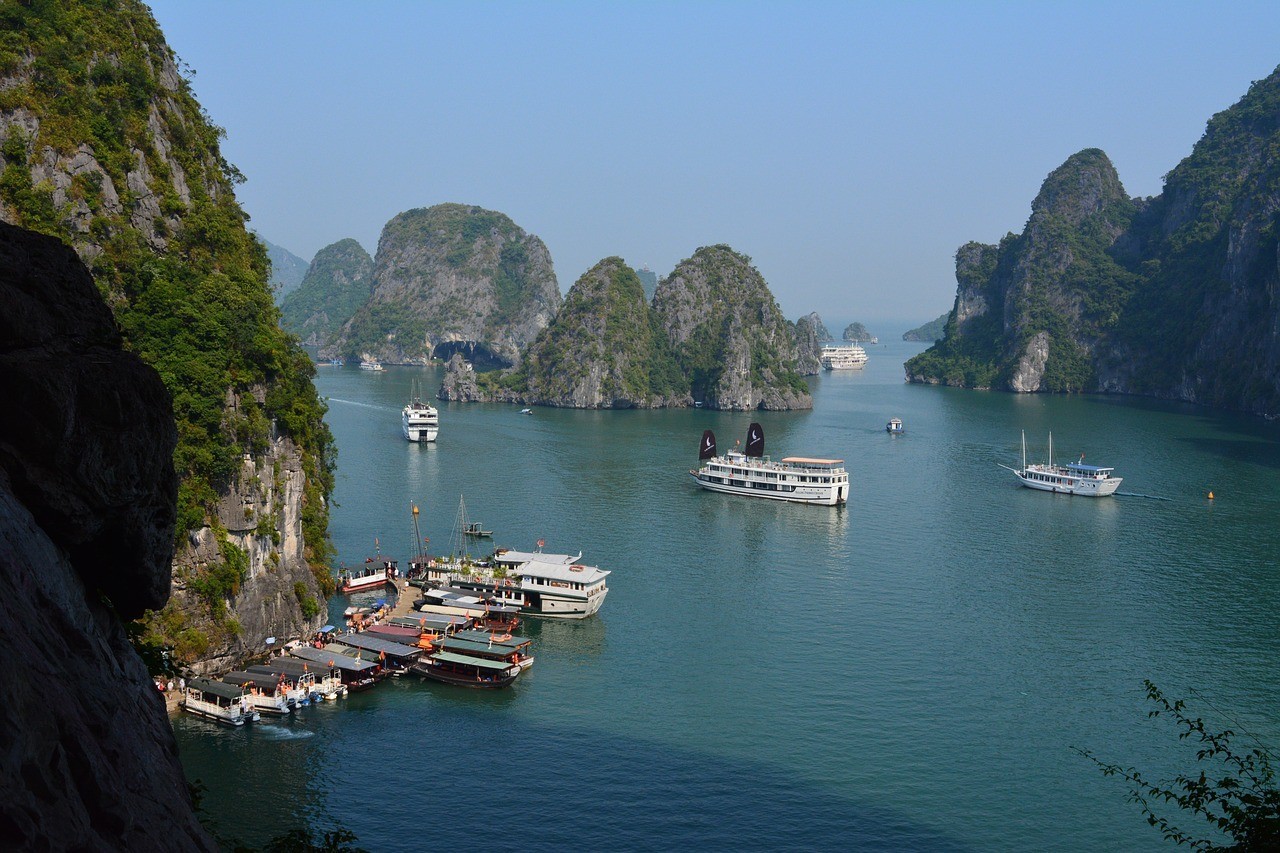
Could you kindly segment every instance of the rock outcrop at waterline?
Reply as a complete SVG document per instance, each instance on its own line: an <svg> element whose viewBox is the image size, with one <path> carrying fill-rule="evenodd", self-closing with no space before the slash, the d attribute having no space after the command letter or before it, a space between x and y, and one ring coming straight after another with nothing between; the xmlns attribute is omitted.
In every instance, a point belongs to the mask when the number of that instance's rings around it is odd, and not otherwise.
<svg viewBox="0 0 1280 853"><path fill-rule="evenodd" d="M123 349L112 318L76 254L57 240L0 223L0 375L5 376L6 404L0 411L0 583L6 591L0 617L0 835L7 849L214 850L196 819L163 703L120 622L162 605L168 594L177 480L171 457L176 438L169 396L156 372Z"/></svg>
<svg viewBox="0 0 1280 853"><path fill-rule="evenodd" d="M956 255L957 294L943 340L905 365L909 381L1021 391L1093 391L1146 395L1248 411L1269 416L1280 415L1280 245L1277 223L1280 207L1280 71L1254 83L1241 101L1212 118L1190 155L1167 175L1163 193L1153 199L1129 199L1106 155L1093 148L1074 155L1046 179L1022 235L1008 235L999 245L965 244Z"/></svg>
<svg viewBox="0 0 1280 853"><path fill-rule="evenodd" d="M796 321L793 331L797 347L797 372L803 376L817 375L821 370L820 356L824 342L830 341L830 334L817 312L812 312Z"/></svg>
<svg viewBox="0 0 1280 853"><path fill-rule="evenodd" d="M439 344L473 342L507 364L518 363L522 351L550 321L560 307L561 297L549 252L539 238L524 231L502 213L462 204L441 204L430 208L409 210L394 217L383 229L374 261L374 281L371 296L344 327L334 351L353 358L366 354L386 363L419 363L431 358Z"/></svg>
<svg viewBox="0 0 1280 853"><path fill-rule="evenodd" d="M533 341L520 367L502 372L464 373L461 362L452 362L439 395L442 399L504 401L578 408L644 408L693 406L695 399L710 408L747 410L756 408L791 409L812 407L807 387L796 371L796 346L792 333L759 273L727 246L701 249L658 286L653 308L645 303L643 287L634 271L619 258L606 258L577 280L557 318Z"/></svg>

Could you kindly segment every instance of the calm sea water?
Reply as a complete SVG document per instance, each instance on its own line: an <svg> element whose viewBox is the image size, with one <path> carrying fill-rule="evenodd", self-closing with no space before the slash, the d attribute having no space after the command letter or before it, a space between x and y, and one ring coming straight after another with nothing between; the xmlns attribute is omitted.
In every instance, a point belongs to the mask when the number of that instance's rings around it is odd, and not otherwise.
<svg viewBox="0 0 1280 853"><path fill-rule="evenodd" d="M434 548L447 549L460 497L501 546L585 553L583 561L612 570L608 600L598 618L570 623L530 621L538 663L507 692L466 691L407 679L276 722L232 732L188 717L175 721L184 766L207 787L204 808L225 835L256 844L296 825L349 827L371 851L501 845L527 849L816 848L834 846L900 850L1161 849L1121 786L1071 750L1074 745L1159 774L1191 767L1193 756L1162 720L1147 720L1142 679L1152 678L1174 696L1203 695L1193 708L1212 720L1280 743L1280 670L1273 655L1280 637L1280 429L1253 419L1131 399L1010 395L904 385L901 364L922 345L896 342L872 347L865 372L815 377L813 412L746 415L706 411L596 412L543 409L523 418L515 406L443 404L439 443L413 446L399 436L400 411L416 379L432 394L441 378L435 369L388 368L382 375L347 368L318 370L341 457L332 529L340 560L357 565L375 549L405 559L413 552L412 503ZM847 508L796 506L702 492L687 477L702 429L714 429L722 448L743 437L752 418L764 425L767 453L842 456L855 486ZM1043 456L1051 429L1057 457L1117 466L1127 495L1098 501L1023 490L997 463L1016 464L1025 428L1031 456ZM882 427L890 416L903 417L908 434L890 437ZM336 619L349 601L338 597L329 606Z"/></svg>

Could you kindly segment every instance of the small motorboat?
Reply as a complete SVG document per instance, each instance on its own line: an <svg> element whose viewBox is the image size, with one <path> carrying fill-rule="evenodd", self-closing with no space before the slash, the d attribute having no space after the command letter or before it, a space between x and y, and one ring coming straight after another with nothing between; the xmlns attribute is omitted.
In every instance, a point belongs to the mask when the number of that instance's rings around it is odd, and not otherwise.
<svg viewBox="0 0 1280 853"><path fill-rule="evenodd" d="M463 531L466 536L477 537L491 537L494 531L490 530L483 530L480 522L472 522L466 524Z"/></svg>
<svg viewBox="0 0 1280 853"><path fill-rule="evenodd" d="M900 434L905 431L902 420L898 418L891 418L888 422L885 428L888 433L893 434Z"/></svg>
<svg viewBox="0 0 1280 853"><path fill-rule="evenodd" d="M522 408L519 413L523 415L532 415L533 413L532 408Z"/></svg>

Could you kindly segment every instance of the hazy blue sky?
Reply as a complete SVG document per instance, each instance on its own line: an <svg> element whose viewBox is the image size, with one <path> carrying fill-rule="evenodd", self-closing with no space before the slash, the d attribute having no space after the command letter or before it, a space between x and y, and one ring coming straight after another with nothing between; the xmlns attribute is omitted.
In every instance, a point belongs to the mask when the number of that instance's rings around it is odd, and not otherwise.
<svg viewBox="0 0 1280 853"><path fill-rule="evenodd" d="M816 309L829 321L922 322L948 310L954 298L953 254L967 240L990 242L1023 227L1043 177L1076 150L1096 146L1109 153L1130 195L1157 195L1164 174L1189 152L1208 120L1280 64L1280 3L607 3L247 2L220 0L159 0L151 5L170 45L195 72L194 90L213 120L227 130L223 154L249 178L237 192L258 233L307 259L329 243L353 236L373 254L382 225L402 210L458 201L501 211L548 244L563 291L600 258L615 255L665 274L700 246L724 242L752 257L790 319Z"/></svg>

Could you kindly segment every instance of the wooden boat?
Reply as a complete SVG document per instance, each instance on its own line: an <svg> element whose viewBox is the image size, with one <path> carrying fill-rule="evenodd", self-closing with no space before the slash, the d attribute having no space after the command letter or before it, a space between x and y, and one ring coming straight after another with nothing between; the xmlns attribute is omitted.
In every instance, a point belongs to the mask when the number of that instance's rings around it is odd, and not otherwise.
<svg viewBox="0 0 1280 853"><path fill-rule="evenodd" d="M509 634L493 634L486 632L464 632L465 635L442 638L434 644L436 650L499 661L525 669L533 664L534 658L530 651L532 640L522 637L515 637Z"/></svg>
<svg viewBox="0 0 1280 853"><path fill-rule="evenodd" d="M223 682L242 688L249 705L261 714L276 716L286 716L294 711L296 702L290 700L288 687L276 676L243 672L232 672L223 676Z"/></svg>
<svg viewBox="0 0 1280 853"><path fill-rule="evenodd" d="M411 668L412 672L425 678L453 685L475 688L499 688L508 686L513 683L522 671L521 667L501 661L470 656L448 651L438 651L426 656Z"/></svg>
<svg viewBox="0 0 1280 853"><path fill-rule="evenodd" d="M343 684L349 691L356 692L371 688L380 680L381 668L378 664L323 649L318 649L308 646L297 646L289 650L290 655L317 667L323 666L331 670L338 670Z"/></svg>
<svg viewBox="0 0 1280 853"><path fill-rule="evenodd" d="M243 688L235 685L204 678L192 678L187 683L180 705L186 712L227 725L242 726L245 722L256 721L261 718L257 711L250 707L245 697Z"/></svg>
<svg viewBox="0 0 1280 853"><path fill-rule="evenodd" d="M267 663L248 667L249 672L267 671L271 674L282 675L300 685L311 685L314 692L328 701L347 696L347 688L343 682L341 673L337 668L308 662L295 657L277 657L269 659Z"/></svg>
<svg viewBox="0 0 1280 853"><path fill-rule="evenodd" d="M375 563L374 558L369 558L364 568L357 570L346 568L340 571L338 578L339 582L339 591L343 593L351 593L371 590L386 585L394 585L394 579L396 571L396 561L390 560L383 560L379 563Z"/></svg>

